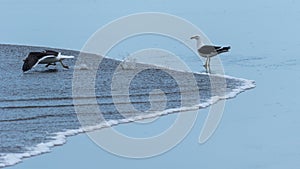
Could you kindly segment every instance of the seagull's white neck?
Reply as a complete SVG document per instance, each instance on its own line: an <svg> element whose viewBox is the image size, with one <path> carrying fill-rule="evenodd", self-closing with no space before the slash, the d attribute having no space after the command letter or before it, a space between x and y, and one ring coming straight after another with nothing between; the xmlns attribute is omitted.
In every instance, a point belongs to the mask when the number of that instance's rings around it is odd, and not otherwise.
<svg viewBox="0 0 300 169"><path fill-rule="evenodd" d="M197 40L196 38L197 44L197 49L198 49L202 46L204 45L200 38L198 38Z"/></svg>

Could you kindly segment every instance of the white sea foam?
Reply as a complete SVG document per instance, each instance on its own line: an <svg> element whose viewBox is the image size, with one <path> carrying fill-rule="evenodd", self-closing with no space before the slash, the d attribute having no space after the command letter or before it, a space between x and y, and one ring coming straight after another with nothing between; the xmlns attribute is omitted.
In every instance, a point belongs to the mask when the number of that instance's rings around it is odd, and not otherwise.
<svg viewBox="0 0 300 169"><path fill-rule="evenodd" d="M88 70L89 69L87 65L88 64L82 64L75 66L74 69L79 70Z"/></svg>
<svg viewBox="0 0 300 169"><path fill-rule="evenodd" d="M171 109L168 109L164 111L156 112L149 114L136 116L124 119L116 120L109 120L95 126L84 127L84 128L68 130L63 132L54 133L54 136L50 138L54 140L48 142L39 144L34 147L28 148L28 151L24 153L15 153L7 154L3 156L1 154L0 161L0 167L4 167L13 165L22 162L22 159L27 158L45 153L50 152L52 147L62 145L66 143L68 137L82 133L89 132L105 128L124 123L128 123L132 122L156 117L173 113L180 112L195 110L207 107L213 104L222 99L227 99L235 97L238 94L244 91L255 87L255 81L239 78L237 78L225 75L212 75L215 76L219 76L228 79L239 80L244 84L238 87L240 88L233 89L231 92L224 96L215 96L203 103L190 107L183 107ZM203 75L207 73L196 73Z"/></svg>

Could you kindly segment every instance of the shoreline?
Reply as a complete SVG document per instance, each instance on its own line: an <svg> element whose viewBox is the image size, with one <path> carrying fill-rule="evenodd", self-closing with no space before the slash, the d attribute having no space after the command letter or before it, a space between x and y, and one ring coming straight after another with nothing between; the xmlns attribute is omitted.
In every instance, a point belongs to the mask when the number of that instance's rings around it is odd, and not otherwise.
<svg viewBox="0 0 300 169"><path fill-rule="evenodd" d="M69 138L80 135L85 134L85 132L91 132L104 129L108 127L113 127L117 125L121 125L130 123L134 123L138 121L161 117L174 114L182 113L186 111L191 111L195 110L200 111L200 110L209 108L212 105L222 100L226 100L234 98L240 94L255 87L254 81L240 78L235 78L230 76L226 76L226 78L242 80L244 84L243 86L239 86L238 90L235 90L222 97L218 97L218 99L214 99L212 98L206 102L192 107L182 107L178 109L167 109L167 110L149 114L132 117L127 119L115 120L110 120L95 126L91 126L84 129L83 128L77 129L73 129L62 132L55 133L55 136L51 137L52 141L44 143L40 143L35 147L29 148L32 149L24 153L16 154L9 154L3 159L9 159L6 165L0 167L8 167L16 165L23 162L24 159L27 159L42 155L47 153L51 153L54 148L64 146Z"/></svg>
<svg viewBox="0 0 300 169"><path fill-rule="evenodd" d="M241 76L249 78L254 78L257 85L255 89L248 92L243 92L235 99L227 99L224 115L219 126L213 136L204 144L198 144L198 137L206 117L209 108L202 109L192 130L184 140L173 149L161 155L152 158L142 159L129 159L113 155L101 149L84 134L73 136L67 138L67 143L62 146L55 147L51 152L30 158L26 158L22 163L7 168L11 169L32 168L70 168L77 169L85 167L88 168L98 168L102 166L114 168L120 167L133 169L138 168L151 169L159 167L167 167L175 169L190 166L194 166L206 168L219 168L225 166L235 168L252 168L279 169L288 166L292 167L300 165L297 159L298 155L294 148L300 147L298 143L295 142L296 136L284 131L299 128L299 123L295 123L297 118L291 119L287 116L294 116L298 115L297 108L293 106L296 100L282 99L283 98L293 97L297 98L297 92L291 94L289 91L297 86L299 82L293 83L291 87L287 82L291 81L295 78L291 76L286 76L286 81L278 80L278 75L284 75L294 73L294 69L285 69L288 65L275 70L268 70L268 67L260 66L256 66L259 72L265 72L262 74L256 74L256 71L252 72L252 66L246 67L235 65L229 61L225 61L229 66L227 72L236 76ZM129 132L144 132L143 129L139 129L132 123L115 126ZM177 113L166 116L160 116L164 119L169 119ZM287 143L292 143L293 146L286 147ZM278 86L281 86L281 90L276 90ZM238 157L239 161L231 161ZM293 161L293 163L286 164L289 161ZM241 69L244 71L236 71ZM281 159L274 161L274 159Z"/></svg>

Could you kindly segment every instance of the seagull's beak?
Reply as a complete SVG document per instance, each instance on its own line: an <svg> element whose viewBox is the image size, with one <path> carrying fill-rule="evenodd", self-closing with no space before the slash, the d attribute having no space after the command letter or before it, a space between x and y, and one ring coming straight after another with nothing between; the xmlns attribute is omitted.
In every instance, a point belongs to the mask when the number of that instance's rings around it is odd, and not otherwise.
<svg viewBox="0 0 300 169"><path fill-rule="evenodd" d="M197 36L193 36L189 39L197 39Z"/></svg>

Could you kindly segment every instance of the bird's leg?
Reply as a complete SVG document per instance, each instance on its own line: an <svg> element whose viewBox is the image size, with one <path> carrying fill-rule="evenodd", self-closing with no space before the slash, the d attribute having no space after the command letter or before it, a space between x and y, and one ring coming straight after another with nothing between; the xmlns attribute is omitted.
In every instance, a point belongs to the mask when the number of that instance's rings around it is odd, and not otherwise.
<svg viewBox="0 0 300 169"><path fill-rule="evenodd" d="M203 65L206 69L208 66L209 57L207 57L205 64L206 65Z"/></svg>
<svg viewBox="0 0 300 169"><path fill-rule="evenodd" d="M63 64L61 60L59 61L64 68L69 69L69 67L68 66Z"/></svg>
<svg viewBox="0 0 300 169"><path fill-rule="evenodd" d="M209 73L210 74L211 73L210 65L208 65L208 67L206 68L207 73ZM210 64L210 63L209 63Z"/></svg>
<svg viewBox="0 0 300 169"><path fill-rule="evenodd" d="M210 65L210 57L207 57L207 59L205 63L205 65L202 65L205 67L206 73L210 73L211 72Z"/></svg>
<svg viewBox="0 0 300 169"><path fill-rule="evenodd" d="M206 68L206 73L210 74L211 72L210 67L206 67L205 70Z"/></svg>

